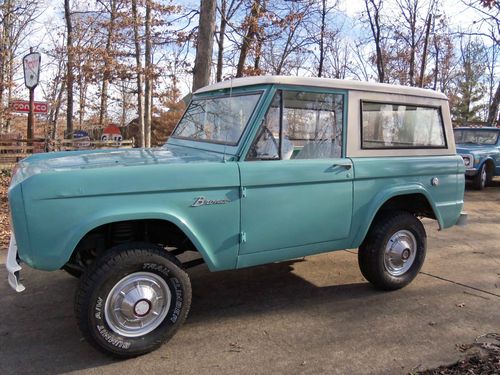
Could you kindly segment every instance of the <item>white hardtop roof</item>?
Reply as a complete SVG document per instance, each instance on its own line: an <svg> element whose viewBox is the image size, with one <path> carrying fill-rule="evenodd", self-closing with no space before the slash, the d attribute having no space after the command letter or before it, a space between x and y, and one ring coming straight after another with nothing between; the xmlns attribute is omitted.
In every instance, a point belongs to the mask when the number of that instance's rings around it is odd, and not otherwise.
<svg viewBox="0 0 500 375"><path fill-rule="evenodd" d="M195 94L218 90L247 86L270 84L295 85L339 89L387 93L407 95L447 100L447 97L442 93L433 90L381 83L367 82L352 80L344 80L327 78L307 77L277 76L253 76L249 77L231 79L204 87L196 91Z"/></svg>

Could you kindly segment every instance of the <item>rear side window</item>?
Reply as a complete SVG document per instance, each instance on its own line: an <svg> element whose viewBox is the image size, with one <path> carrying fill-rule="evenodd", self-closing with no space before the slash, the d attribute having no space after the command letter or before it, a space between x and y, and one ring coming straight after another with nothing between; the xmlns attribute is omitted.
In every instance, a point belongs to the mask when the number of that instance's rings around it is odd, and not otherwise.
<svg viewBox="0 0 500 375"><path fill-rule="evenodd" d="M362 131L362 149L395 149L418 148L446 148L443 123L441 114L439 108L402 104L367 102L361 101L362 117L361 121Z"/></svg>

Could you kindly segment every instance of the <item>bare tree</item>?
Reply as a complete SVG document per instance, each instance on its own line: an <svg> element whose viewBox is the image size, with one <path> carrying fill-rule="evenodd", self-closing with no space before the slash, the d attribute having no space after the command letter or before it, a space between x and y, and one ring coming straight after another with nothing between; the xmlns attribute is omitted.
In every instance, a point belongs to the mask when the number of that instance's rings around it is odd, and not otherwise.
<svg viewBox="0 0 500 375"><path fill-rule="evenodd" d="M106 33L106 43L103 55L103 69L101 87L101 97L99 115L99 125L103 125L107 123L108 109L108 99L109 95L108 90L112 75L112 71L114 63L114 54L113 47L117 25L118 9L118 0L110 0L109 3L103 0L97 0L105 9L109 16L109 20L105 23Z"/></svg>
<svg viewBox="0 0 500 375"><path fill-rule="evenodd" d="M67 125L66 127L68 136L72 138L73 136L73 96L74 74L73 70L74 68L73 35L73 26L71 16L70 0L64 0L64 10L66 25L66 37L67 59L66 70L67 68L66 79L67 101L67 110L66 117Z"/></svg>
<svg viewBox="0 0 500 375"><path fill-rule="evenodd" d="M419 87L424 87L424 79L426 67L428 51L428 47L431 28L431 25L433 17L432 13L429 13L427 19L425 33L423 49L422 54L422 59L419 77L417 82Z"/></svg>
<svg viewBox="0 0 500 375"><path fill-rule="evenodd" d="M13 95L14 89L16 88L15 77L16 72L19 67L15 65L19 57L20 48L25 40L33 23L41 13L39 1L21 0L5 0L0 6L0 112L0 132L10 132L10 113L8 107Z"/></svg>
<svg viewBox="0 0 500 375"><path fill-rule="evenodd" d="M253 0L250 15L246 18L245 22L246 26L246 31L241 45L239 57L237 65L236 77L242 77L244 71L246 60L250 50L251 46L255 39L258 33L258 21L260 17L262 11L260 0Z"/></svg>
<svg viewBox="0 0 500 375"><path fill-rule="evenodd" d="M151 131L152 109L152 89L153 91L152 82L153 78L152 76L153 72L152 55L152 37L151 33L152 19L152 7L151 0L146 0L145 34L145 85L144 116L145 140L145 147L151 147Z"/></svg>
<svg viewBox="0 0 500 375"><path fill-rule="evenodd" d="M496 123L500 121L499 109L500 105L500 82L499 82L496 89L495 94L492 98L488 109L488 113L487 124L491 126L496 126L497 124Z"/></svg>
<svg viewBox="0 0 500 375"><path fill-rule="evenodd" d="M383 53L383 39L381 21L381 10L383 6L383 0L365 0L365 5L366 13L372 34L373 41L375 45L375 49L376 53L375 58L376 68L377 66L378 80L380 82L385 82L385 63Z"/></svg>
<svg viewBox="0 0 500 375"><path fill-rule="evenodd" d="M140 147L145 147L145 131L143 109L143 103L144 97L143 90L142 59L140 38L139 31L140 18L138 12L137 4L137 0L132 0L133 29L134 39L135 54L135 58L136 64L135 69L137 85L137 107L139 126L139 137Z"/></svg>
<svg viewBox="0 0 500 375"><path fill-rule="evenodd" d="M216 81L219 82L222 80L223 65L225 45L226 36L226 32L228 24L232 18L241 6L243 4L243 0L232 0L228 2L228 0L221 0L220 7L218 7L218 12L220 17L219 28L218 33L216 33L217 39L217 45L218 49L217 58Z"/></svg>

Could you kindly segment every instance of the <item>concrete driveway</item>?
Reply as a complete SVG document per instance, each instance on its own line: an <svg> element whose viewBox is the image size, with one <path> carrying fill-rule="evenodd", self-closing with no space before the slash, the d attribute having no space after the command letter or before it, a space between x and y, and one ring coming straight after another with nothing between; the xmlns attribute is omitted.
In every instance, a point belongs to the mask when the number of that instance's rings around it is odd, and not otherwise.
<svg viewBox="0 0 500 375"><path fill-rule="evenodd" d="M242 270L210 274L203 265L190 271L193 287L193 302L190 315L185 325L172 340L154 353L126 361L114 361L95 351L81 339L73 314L73 296L78 281L62 272L47 273L24 268L22 273L27 290L17 295L6 285L5 250L0 253L0 374L25 373L61 373L116 374L143 373L185 374L402 374L456 361L463 355L458 349L459 344L472 343L477 336L493 332L500 333L500 180L494 186L482 192L466 191L466 208L470 216L469 226L438 232L435 222L426 219L425 224L428 234L428 255L422 272L410 286L395 292L386 293L373 290L359 272L355 250L314 256L300 260Z"/></svg>

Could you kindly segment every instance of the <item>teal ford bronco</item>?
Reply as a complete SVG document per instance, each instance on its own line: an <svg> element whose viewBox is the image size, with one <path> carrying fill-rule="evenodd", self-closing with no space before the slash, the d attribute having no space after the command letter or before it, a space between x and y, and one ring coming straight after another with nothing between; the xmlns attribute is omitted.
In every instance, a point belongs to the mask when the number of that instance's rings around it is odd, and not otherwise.
<svg viewBox="0 0 500 375"><path fill-rule="evenodd" d="M385 290L401 289L417 276L426 255L426 233L419 217L435 219L441 230L463 222L464 164L456 152L446 96L424 89L329 79L281 77L253 77L227 81L198 90L166 145L157 149L139 149L48 153L34 155L20 162L13 173L9 194L12 222L12 235L7 260L9 284L17 291L25 290L20 281L21 264L47 271L62 269L81 279L74 302L78 324L86 340L100 350L120 358L149 353L171 337L187 317L191 301L191 284L185 269L204 262L211 271L236 269L342 249L359 248L358 259L361 272L375 287Z"/></svg>

